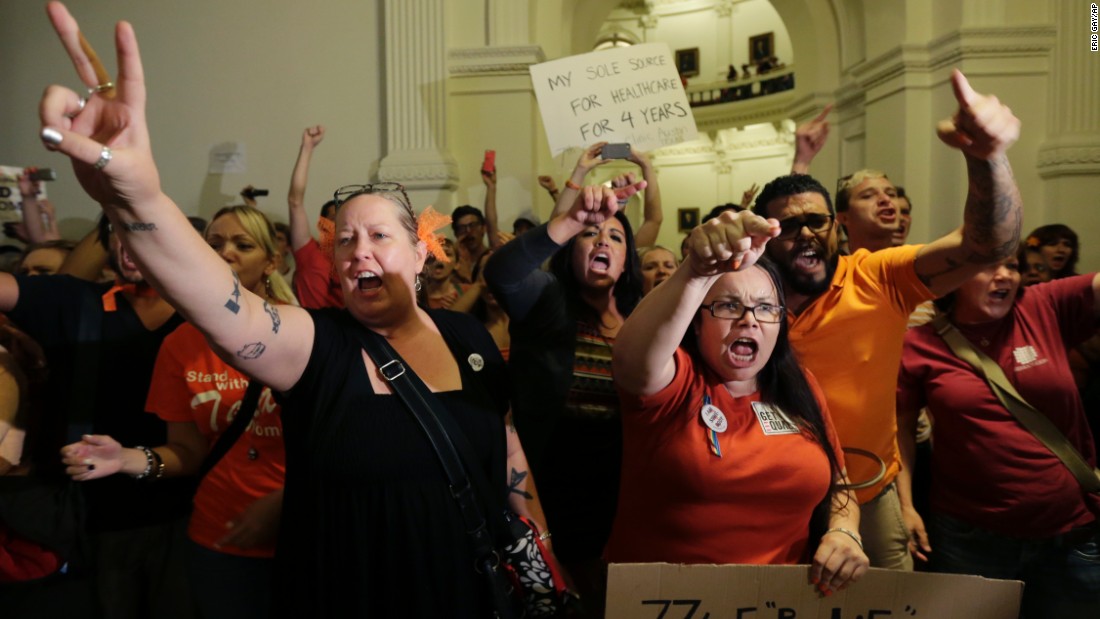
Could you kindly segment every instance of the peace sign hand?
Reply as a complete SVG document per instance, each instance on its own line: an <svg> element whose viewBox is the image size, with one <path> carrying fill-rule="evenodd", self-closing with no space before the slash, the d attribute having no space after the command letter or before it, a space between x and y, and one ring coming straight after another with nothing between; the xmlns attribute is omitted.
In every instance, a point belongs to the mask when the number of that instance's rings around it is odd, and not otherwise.
<svg viewBox="0 0 1100 619"><path fill-rule="evenodd" d="M125 206L150 200L160 193L159 177L151 152L145 116L145 89L143 71L136 38L132 26L124 21L117 25L115 35L119 73L112 86L102 80L107 76L94 52L81 35L77 22L61 2L49 2L47 11L54 28L72 60L80 78L90 91L83 106L81 95L66 87L54 85L48 87L40 103L41 138L48 149L61 152L71 159L76 176L86 192L101 205Z"/></svg>

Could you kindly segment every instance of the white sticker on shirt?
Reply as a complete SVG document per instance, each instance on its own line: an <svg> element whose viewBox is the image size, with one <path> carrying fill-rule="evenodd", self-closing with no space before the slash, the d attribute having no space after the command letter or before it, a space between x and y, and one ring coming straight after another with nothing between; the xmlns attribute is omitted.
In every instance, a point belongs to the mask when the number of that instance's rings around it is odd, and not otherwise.
<svg viewBox="0 0 1100 619"><path fill-rule="evenodd" d="M727 420L723 412L716 407L710 404L705 404L701 411L701 416L706 426L712 430L721 433L725 432L728 426Z"/></svg>
<svg viewBox="0 0 1100 619"><path fill-rule="evenodd" d="M484 360L480 355L476 353L471 353L468 358L468 362L471 367L475 372L479 372L483 369L485 364Z"/></svg>
<svg viewBox="0 0 1100 619"><path fill-rule="evenodd" d="M770 436L775 435L796 434L800 432L799 428L791 421L781 409L774 405L757 401L752 403L752 407L757 417L759 423L765 435Z"/></svg>

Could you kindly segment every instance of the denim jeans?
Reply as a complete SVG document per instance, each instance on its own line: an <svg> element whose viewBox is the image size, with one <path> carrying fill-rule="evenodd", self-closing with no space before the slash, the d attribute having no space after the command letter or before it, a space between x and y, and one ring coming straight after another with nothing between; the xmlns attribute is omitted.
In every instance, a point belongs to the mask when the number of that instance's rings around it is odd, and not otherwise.
<svg viewBox="0 0 1100 619"><path fill-rule="evenodd" d="M1094 532L1091 539L1077 531L1051 538L1037 540L1013 538L970 525L951 517L934 513L931 518L930 529L933 568L939 572L977 575L989 578L1020 580L1025 583L1021 616L1030 619L1085 617L1100 617L1100 538Z"/></svg>

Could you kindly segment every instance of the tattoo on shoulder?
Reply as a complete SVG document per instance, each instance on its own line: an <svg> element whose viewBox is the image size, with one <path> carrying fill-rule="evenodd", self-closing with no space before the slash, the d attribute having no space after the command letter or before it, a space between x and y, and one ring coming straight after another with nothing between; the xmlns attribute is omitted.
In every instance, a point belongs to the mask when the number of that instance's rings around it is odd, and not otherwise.
<svg viewBox="0 0 1100 619"><path fill-rule="evenodd" d="M246 345L236 352L237 356L243 359L252 360L259 358L265 352L266 346L261 342L246 344Z"/></svg>
<svg viewBox="0 0 1100 619"><path fill-rule="evenodd" d="M265 312L271 317L273 333L277 334L281 325L281 319L279 314L277 308L271 305L265 300L263 306Z"/></svg>
<svg viewBox="0 0 1100 619"><path fill-rule="evenodd" d="M235 314L238 314L240 310L239 300L241 295L240 290L240 281L237 273L232 271L234 283L233 282L234 289L230 296L231 298L226 301L225 306L228 310Z"/></svg>
<svg viewBox="0 0 1100 619"><path fill-rule="evenodd" d="M157 226L153 223L149 222L134 222L132 223L125 223L121 224L121 227L128 232L136 232L153 231L157 230Z"/></svg>
<svg viewBox="0 0 1100 619"><path fill-rule="evenodd" d="M534 497L519 486L524 482L528 475L528 471L518 471L514 468L511 469L509 487L509 491L519 495L528 500L532 500Z"/></svg>

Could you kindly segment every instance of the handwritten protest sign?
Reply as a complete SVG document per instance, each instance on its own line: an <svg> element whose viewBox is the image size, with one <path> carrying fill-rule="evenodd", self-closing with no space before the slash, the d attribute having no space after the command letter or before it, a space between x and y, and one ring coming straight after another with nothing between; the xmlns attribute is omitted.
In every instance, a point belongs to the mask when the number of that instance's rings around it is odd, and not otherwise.
<svg viewBox="0 0 1100 619"><path fill-rule="evenodd" d="M573 56L531 66L530 71L550 147L554 157L573 147L582 148L596 142L628 143L643 151L694 139L697 133L694 119L667 44L650 43Z"/></svg>
<svg viewBox="0 0 1100 619"><path fill-rule="evenodd" d="M18 180L23 173L23 167L7 166L0 166L0 222L17 222L22 221L22 196L19 189ZM43 184L39 194L39 199L46 198L45 184Z"/></svg>
<svg viewBox="0 0 1100 619"><path fill-rule="evenodd" d="M932 618L939 619L1017 619L1024 583L968 576L870 569L860 581L827 597L821 597L808 582L808 566L692 565L651 564L612 564L609 569L606 617L613 619L870 619Z"/></svg>

